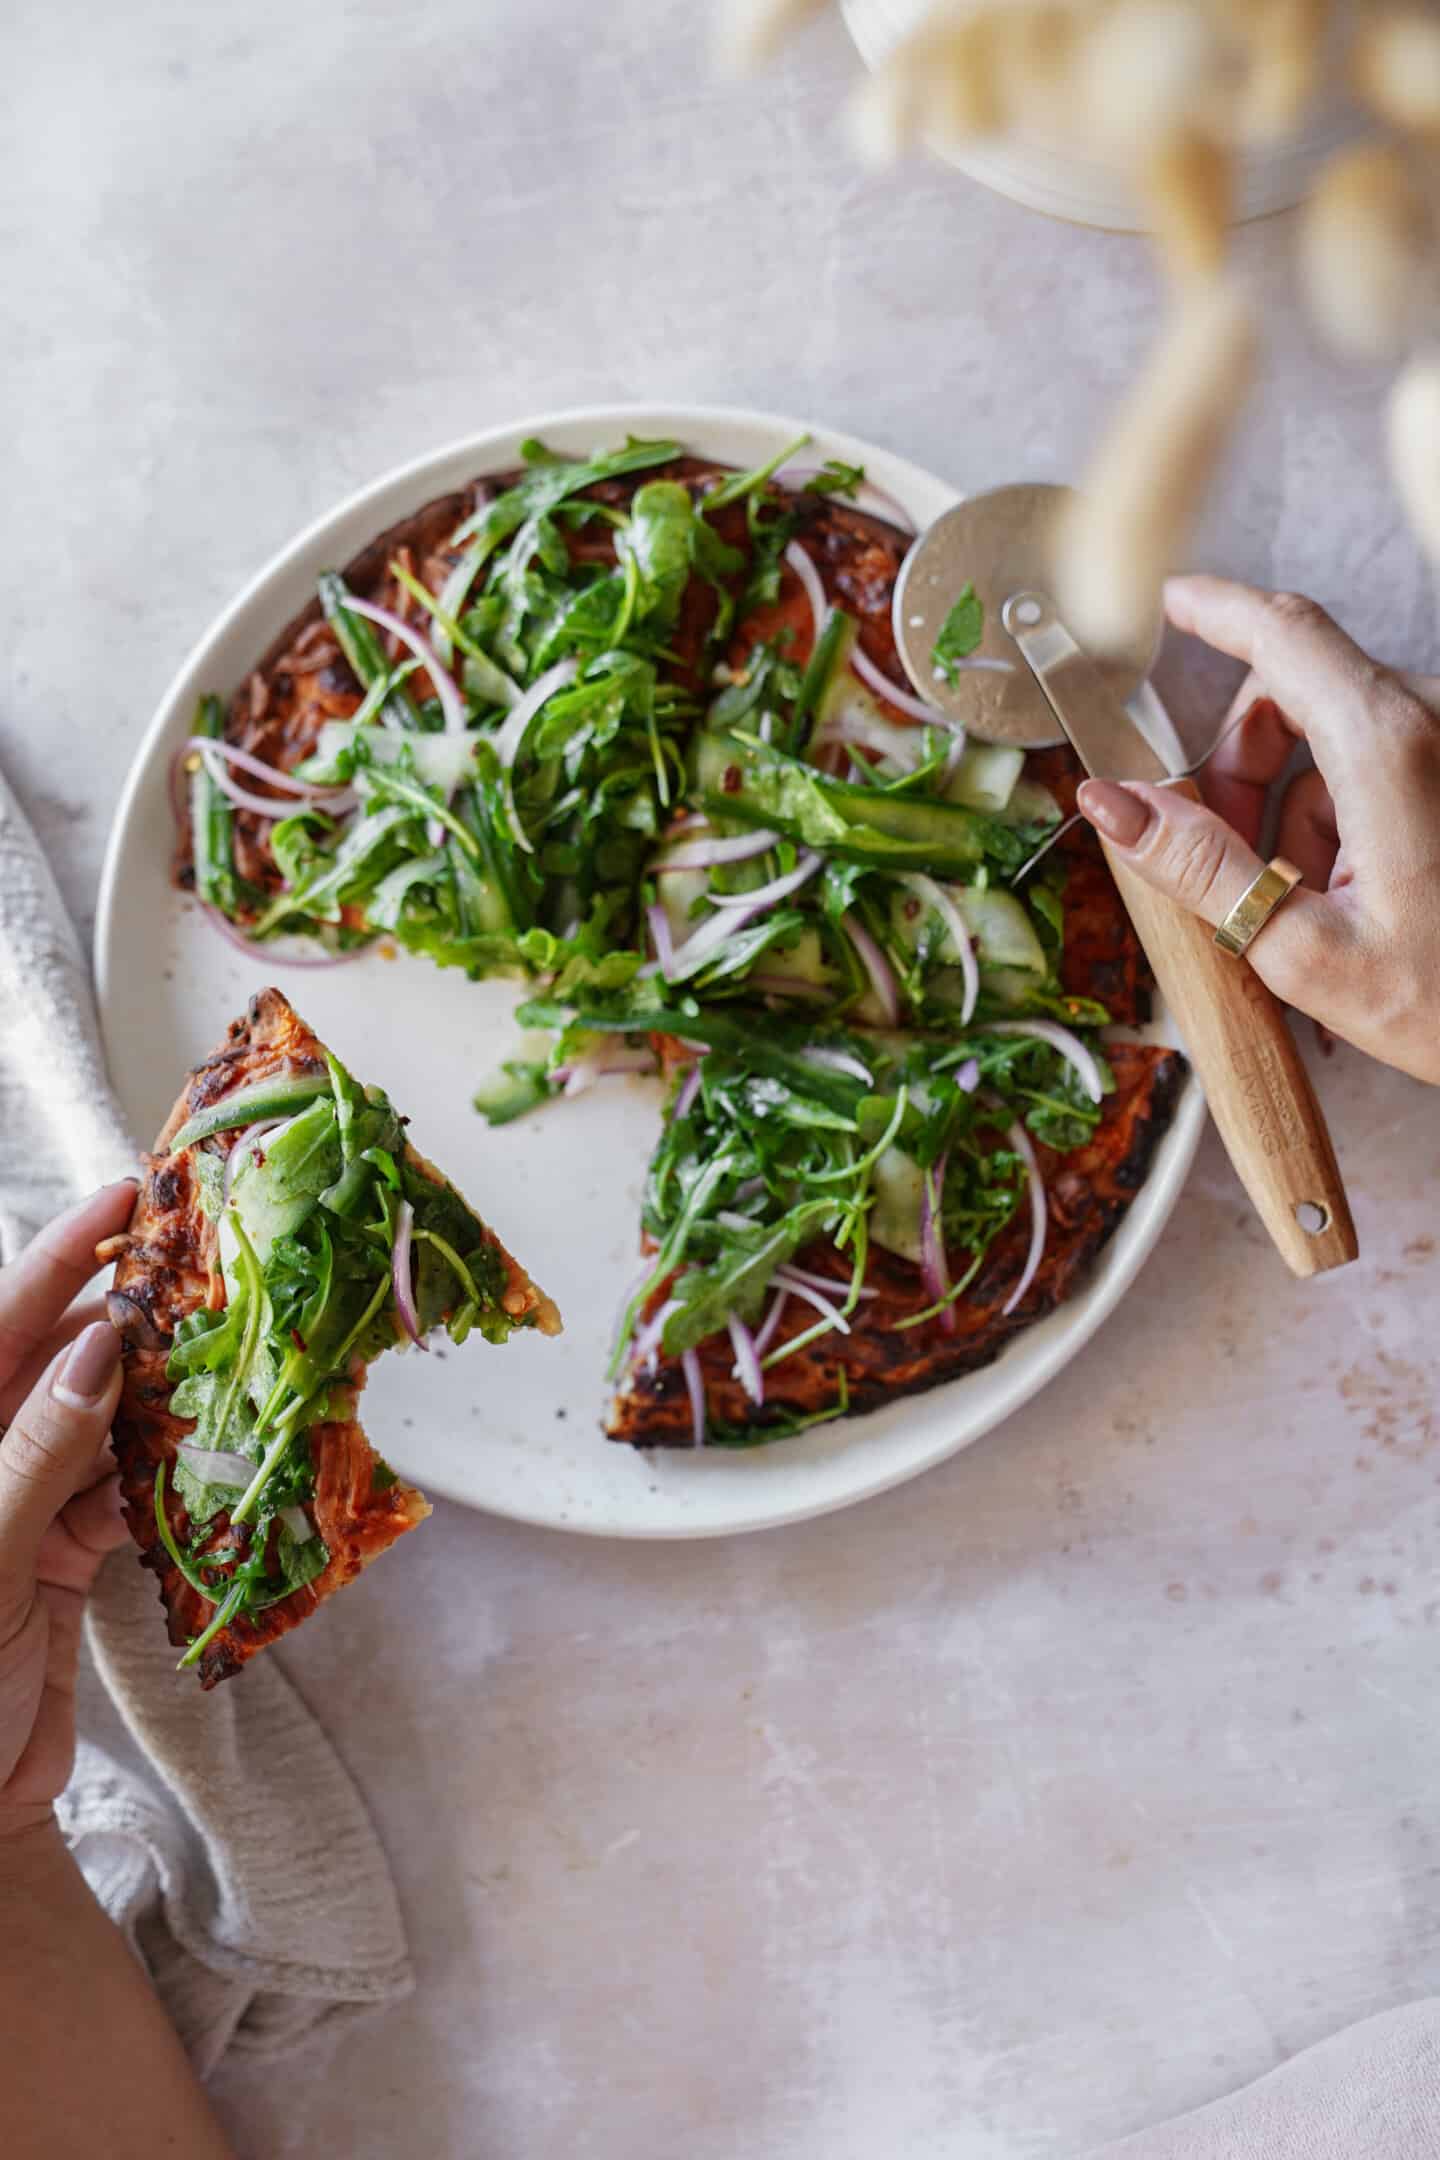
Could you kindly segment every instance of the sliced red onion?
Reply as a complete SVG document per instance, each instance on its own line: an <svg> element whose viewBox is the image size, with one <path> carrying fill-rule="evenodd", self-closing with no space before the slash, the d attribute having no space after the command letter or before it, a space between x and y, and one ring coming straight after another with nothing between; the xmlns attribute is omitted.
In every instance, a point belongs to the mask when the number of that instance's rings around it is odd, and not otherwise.
<svg viewBox="0 0 1440 2160"><path fill-rule="evenodd" d="M202 912L215 930L229 943L252 959L261 956L267 963L304 968L319 968L345 964L363 957L371 948L367 945L340 952L325 952L317 954L296 954L279 949L267 941L257 941L249 937L238 925L234 924L218 909L207 903L202 903Z"/></svg>
<svg viewBox="0 0 1440 2160"><path fill-rule="evenodd" d="M652 1360L658 1350L664 1328L669 1318L678 1308L679 1300L673 1298L666 1301L636 1335L630 1354L632 1364L638 1366Z"/></svg>
<svg viewBox="0 0 1440 2160"><path fill-rule="evenodd" d="M831 1295L849 1294L849 1286L840 1283L833 1277L810 1271L791 1263L784 1263L777 1271L774 1279L781 1284L791 1283L813 1287ZM863 1300L879 1295L873 1287L862 1285L858 1292L858 1297Z"/></svg>
<svg viewBox="0 0 1440 2160"><path fill-rule="evenodd" d="M1010 882L1013 889L1026 876L1075 825L1085 823L1082 813L1075 812L1054 829L1045 840L1012 875Z"/></svg>
<svg viewBox="0 0 1440 2160"><path fill-rule="evenodd" d="M811 851L805 851L795 869L757 888L732 894L709 891L706 897L715 908L743 908L755 913L772 906L808 880L820 865L822 858Z"/></svg>
<svg viewBox="0 0 1440 2160"><path fill-rule="evenodd" d="M660 875L681 870L707 869L748 859L766 852L778 844L778 835L765 829L729 837L697 841L679 847L651 866L652 873Z"/></svg>
<svg viewBox="0 0 1440 2160"><path fill-rule="evenodd" d="M1058 1051L1075 1070L1092 1101L1098 1104L1102 1101L1105 1091L1099 1067L1091 1051L1073 1032L1057 1023L1042 1019L986 1022L984 1032L1005 1037L1026 1037L1045 1042Z"/></svg>
<svg viewBox="0 0 1440 2160"><path fill-rule="evenodd" d="M270 1133L283 1123L293 1122L287 1119L274 1118L258 1121L240 1132L233 1141L226 1158L223 1183L222 1198L228 1199L235 1176L241 1166L246 1149L261 1136Z"/></svg>
<svg viewBox="0 0 1440 2160"><path fill-rule="evenodd" d="M406 1333L415 1344L425 1350L411 1279L411 1264L414 1212L410 1202L403 1200L399 1203L392 1257L392 1287L397 1314Z"/></svg>
<svg viewBox="0 0 1440 2160"><path fill-rule="evenodd" d="M764 1402L765 1386L755 1339L747 1325L733 1313L727 1320L727 1327L735 1354L732 1374L739 1379L746 1396L757 1406Z"/></svg>
<svg viewBox="0 0 1440 2160"><path fill-rule="evenodd" d="M302 1506L291 1504L277 1510L278 1519L296 1543L303 1544L309 1542L315 1533L309 1518Z"/></svg>
<svg viewBox="0 0 1440 2160"><path fill-rule="evenodd" d="M668 962L661 961L661 970L667 981L675 981L707 964L754 919L811 878L821 866L823 858L815 851L803 850L796 870L747 895L709 897L735 903L718 908L681 946L672 951Z"/></svg>
<svg viewBox="0 0 1440 2160"><path fill-rule="evenodd" d="M916 769L923 754L923 738L916 729L904 730L912 739L902 745L894 739L899 731L888 723L877 723L858 713L841 713L826 724L815 745L829 744L854 745L874 751L892 765L911 771ZM909 755L913 743L914 755Z"/></svg>
<svg viewBox="0 0 1440 2160"><path fill-rule="evenodd" d="M235 805L262 817L276 820L294 815L300 807L311 807L339 815L355 807L359 798L350 787L313 788L308 791L303 804L295 800L263 796L243 787L232 778L222 762L212 759L212 752L219 747L206 739L194 739L199 742L200 754L214 785Z"/></svg>
<svg viewBox="0 0 1440 2160"><path fill-rule="evenodd" d="M866 479L860 483L860 495L871 499L879 507L877 512L903 532L914 534L917 529L910 515L896 497ZM822 472L820 467L791 466L787 464L778 469L773 478L787 487L803 490ZM846 496L843 502L859 509L862 505L854 498ZM835 494L836 500L843 500Z"/></svg>
<svg viewBox="0 0 1440 2160"><path fill-rule="evenodd" d="M348 611L366 617L391 633L414 654L430 677L443 711L447 732L463 732L467 724L465 700L459 688L429 641L402 617L384 606L347 594L343 604Z"/></svg>
<svg viewBox="0 0 1440 2160"><path fill-rule="evenodd" d="M811 1045L802 1049L800 1055L807 1062L857 1078L868 1086L872 1083L872 1072L859 1058L849 1053L828 1047Z"/></svg>
<svg viewBox="0 0 1440 2160"><path fill-rule="evenodd" d="M900 1008L899 986L889 963L877 942L851 911L839 918L866 970L887 1024L893 1026L898 1023Z"/></svg>
<svg viewBox="0 0 1440 2160"><path fill-rule="evenodd" d="M798 541L792 540L784 549L784 559L795 575L804 591L811 610L813 639L817 645L824 627L829 607L821 578L809 554Z"/></svg>
<svg viewBox="0 0 1440 2160"><path fill-rule="evenodd" d="M975 653L961 657L951 657L946 666L964 672L1013 673L1013 664L1004 658ZM938 667L934 673L937 681L945 679Z"/></svg>
<svg viewBox="0 0 1440 2160"><path fill-rule="evenodd" d="M706 1442L706 1403L704 1381L698 1353L692 1348L682 1352L682 1365L691 1406L694 1444L697 1448L703 1448Z"/></svg>
<svg viewBox="0 0 1440 2160"><path fill-rule="evenodd" d="M787 1269L777 1270L774 1280L792 1294L809 1303L841 1332L847 1334L851 1332L850 1323L836 1305L816 1290L809 1281L797 1274L793 1274ZM838 1295L842 1289L841 1285L835 1284L831 1286Z"/></svg>
<svg viewBox="0 0 1440 2160"><path fill-rule="evenodd" d="M955 1071L952 1076L955 1084L960 1091L966 1093L973 1092L979 1083L980 1071L978 1061L973 1057L964 1061Z"/></svg>
<svg viewBox="0 0 1440 2160"><path fill-rule="evenodd" d="M551 695L574 680L579 671L579 661L572 657L558 662L538 679L511 709L502 726L491 739L502 768L502 793L516 842L523 851L533 855L534 846L520 818L514 794L512 768L528 726Z"/></svg>
<svg viewBox="0 0 1440 2160"><path fill-rule="evenodd" d="M757 1227L756 1219L732 1209L718 1209L712 1219L726 1229L743 1233L751 1231Z"/></svg>
<svg viewBox="0 0 1440 2160"><path fill-rule="evenodd" d="M964 725L933 704L925 701L899 686L872 661L857 639L851 649L850 666L859 679L870 689L906 715L924 724L937 726L964 737Z"/></svg>
<svg viewBox="0 0 1440 2160"><path fill-rule="evenodd" d="M674 959L674 943L667 913L662 905L657 902L651 904L646 912L652 942L661 973L668 978Z"/></svg>
<svg viewBox="0 0 1440 2160"><path fill-rule="evenodd" d="M177 1447L177 1455L185 1462L187 1469L203 1483L236 1488L242 1491L249 1485L255 1473L256 1463L238 1452L204 1449L182 1441Z"/></svg>
<svg viewBox="0 0 1440 2160"><path fill-rule="evenodd" d="M679 1119L685 1117L693 1106L701 1087L701 1071L698 1063L691 1067L676 1097L672 1112L672 1119Z"/></svg>
<svg viewBox="0 0 1440 2160"><path fill-rule="evenodd" d="M754 1345L758 1356L763 1357L772 1342L780 1324L790 1293L783 1285L778 1286L769 1309L754 1339Z"/></svg>
<svg viewBox="0 0 1440 2160"><path fill-rule="evenodd" d="M765 1179L757 1175L746 1180L738 1187L734 1196L737 1202L743 1203L759 1194L765 1187Z"/></svg>
<svg viewBox="0 0 1440 2160"><path fill-rule="evenodd" d="M214 756L283 792L308 800L343 791L334 786L307 781L267 763L255 755L216 738L192 735L182 747L184 752L198 749L207 760Z"/></svg>
<svg viewBox="0 0 1440 2160"><path fill-rule="evenodd" d="M1020 1278L1002 1308L1002 1314L1008 1315L1018 1306L1031 1284L1039 1267L1045 1249L1048 1215L1048 1202L1036 1155L1029 1136L1020 1122L1016 1121L1007 1131L1007 1145L1024 1160L1028 1176L1032 1224L1029 1250Z"/></svg>
<svg viewBox="0 0 1440 2160"><path fill-rule="evenodd" d="M921 1269L927 1293L933 1304L946 1299L951 1288L943 1236L942 1219L943 1188L948 1159L948 1149L939 1157L923 1178L921 1216ZM957 1319L953 1303L946 1303L939 1315L942 1327L947 1333L955 1330Z"/></svg>
<svg viewBox="0 0 1440 2160"><path fill-rule="evenodd" d="M748 978L750 988L768 996L797 998L817 1002L828 1002L828 993L821 987L805 979L777 973L755 972Z"/></svg>
<svg viewBox="0 0 1440 2160"><path fill-rule="evenodd" d="M580 663L576 657L561 659L545 671L510 710L503 724L490 740L503 768L513 764L531 722L551 696L571 683L579 673Z"/></svg>
<svg viewBox="0 0 1440 2160"><path fill-rule="evenodd" d="M961 730L953 735L942 769L941 778L942 792L954 778L965 752L967 740L965 731Z"/></svg>
<svg viewBox="0 0 1440 2160"><path fill-rule="evenodd" d="M961 1025L967 1024L972 1017L979 994L980 982L979 968L969 930L955 902L939 883L924 874L911 873L903 881L926 905L940 916L957 950L963 979Z"/></svg>
<svg viewBox="0 0 1440 2160"><path fill-rule="evenodd" d="M556 1068L550 1077L555 1081L563 1080L563 1092L566 1098L572 1098L584 1092L600 1079L627 1074L656 1072L657 1067L653 1054L648 1050L616 1047L590 1057L576 1060L573 1065Z"/></svg>

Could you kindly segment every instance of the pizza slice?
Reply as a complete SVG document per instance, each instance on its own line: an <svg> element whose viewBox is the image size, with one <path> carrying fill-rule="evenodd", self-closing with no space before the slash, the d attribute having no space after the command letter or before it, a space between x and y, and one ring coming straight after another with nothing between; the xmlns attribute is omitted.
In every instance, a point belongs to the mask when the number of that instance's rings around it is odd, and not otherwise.
<svg viewBox="0 0 1440 2160"><path fill-rule="evenodd" d="M995 1358L1012 1336L1072 1296L1142 1185L1188 1073L1184 1058L1168 1047L1103 1039L1092 1007L1084 1027L988 1012L947 1033L786 1020L765 1007L711 1004L661 989L651 977L619 993L533 1000L522 1012L528 1022L559 1029L549 1055L569 1090L577 1076L631 1070L646 1051L671 1077L663 1130L647 1171L641 1211L646 1268L622 1317L610 1368L609 1436L636 1445L756 1445L970 1372Z"/></svg>
<svg viewBox="0 0 1440 2160"><path fill-rule="evenodd" d="M560 1314L449 1182L408 1143L402 1120L379 1089L359 1087L275 988L261 991L221 1046L191 1074L149 1157L129 1229L100 1252L119 1259L108 1310L124 1339L124 1388L113 1431L127 1519L145 1565L158 1575L172 1639L208 1689L302 1620L430 1511L422 1495L392 1471L363 1434L355 1412L368 1365L386 1349L416 1343L442 1324L457 1345L474 1331L498 1343L518 1327L558 1334Z"/></svg>
<svg viewBox="0 0 1440 2160"><path fill-rule="evenodd" d="M1085 1077L1071 1061L1086 1045L974 1030L962 1044L824 1034L789 1046L768 1027L747 1043L733 1014L717 1035L704 1013L690 1018L691 1048L667 1043L667 1062L680 1060L666 1128L647 1177L644 1224L650 1266L617 1345L607 1433L634 1446L755 1445L943 1383L992 1362L1013 1336L1072 1296L1139 1191L1188 1073L1184 1058L1162 1045L1105 1044ZM697 1067L693 1044L713 1037Z"/></svg>

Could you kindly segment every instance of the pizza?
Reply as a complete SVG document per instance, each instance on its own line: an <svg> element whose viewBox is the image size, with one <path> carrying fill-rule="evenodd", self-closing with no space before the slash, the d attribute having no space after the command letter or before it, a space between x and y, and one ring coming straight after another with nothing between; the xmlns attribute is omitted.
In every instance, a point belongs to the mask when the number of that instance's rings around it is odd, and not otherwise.
<svg viewBox="0 0 1440 2160"><path fill-rule="evenodd" d="M172 1638L208 1689L303 1620L430 1512L422 1494L393 1472L359 1426L356 1408L368 1365L390 1347L418 1346L441 1325L457 1345L474 1332L499 1343L518 1327L558 1333L559 1312L449 1182L408 1143L403 1122L378 1088L360 1088L275 989L261 991L221 1044L190 1076L149 1157L128 1230L101 1251L118 1262L107 1308L124 1341L123 1392L112 1430L126 1517L145 1566L156 1572Z"/></svg>
<svg viewBox="0 0 1440 2160"><path fill-rule="evenodd" d="M794 469L800 445L749 473L713 465L672 441L634 441L575 460L528 442L522 466L428 503L319 585L227 705L203 699L187 754L179 880L257 951L300 934L338 956L381 940L446 967L523 982L522 1039L474 1098L495 1125L625 1073L654 1072L665 1088L638 1236L643 1264L604 1383L606 1432L632 1445L754 1444L971 1371L1075 1291L1143 1181L1187 1075L1178 1052L1133 1038L1150 1011L1147 967L1092 832L1073 816L1079 766L1067 748L1035 754L972 740L904 682L891 624L895 583L911 537L854 468ZM960 593L936 648L936 667L965 669L980 632L973 592Z"/></svg>

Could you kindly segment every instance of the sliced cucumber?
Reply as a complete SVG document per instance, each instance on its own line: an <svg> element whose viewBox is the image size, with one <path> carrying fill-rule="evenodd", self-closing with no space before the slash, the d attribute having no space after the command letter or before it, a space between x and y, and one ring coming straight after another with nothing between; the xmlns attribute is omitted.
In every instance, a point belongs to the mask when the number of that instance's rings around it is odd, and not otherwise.
<svg viewBox="0 0 1440 2160"><path fill-rule="evenodd" d="M705 917L691 914L692 907L709 890L710 876L706 869L684 869L665 871L662 861L653 866L655 888L670 930L672 941L676 947L685 942Z"/></svg>
<svg viewBox="0 0 1440 2160"><path fill-rule="evenodd" d="M1022 903L1014 895L1001 889L952 886L945 886L972 937L982 972L996 969L1019 970L1043 978L1048 970L1043 947ZM892 920L897 936L913 951L917 950L931 913L908 889L897 887L891 904ZM931 952L941 964L959 965L960 956L950 931L941 923Z"/></svg>
<svg viewBox="0 0 1440 2160"><path fill-rule="evenodd" d="M879 1157L872 1172L873 1202L867 1217L870 1239L904 1258L918 1263L922 1258L921 1223L925 1175L919 1164L898 1148L891 1148Z"/></svg>
<svg viewBox="0 0 1440 2160"><path fill-rule="evenodd" d="M962 888L955 894L959 908L974 941L982 970L999 968L1018 969L1043 977L1049 971L1045 952L1023 903L1014 894L997 888Z"/></svg>
<svg viewBox="0 0 1440 2160"><path fill-rule="evenodd" d="M347 753L363 749L369 762L380 765L396 763L404 750L409 752L416 775L428 785L441 787L448 795L474 778L474 755L478 737L472 734L415 732L405 733L383 727L334 720L323 723L313 753L296 769L298 777L320 783L343 780L351 770Z"/></svg>
<svg viewBox="0 0 1440 2160"><path fill-rule="evenodd" d="M1025 751L1011 746L972 741L967 745L945 791L946 800L998 815L1006 812L1023 771Z"/></svg>
<svg viewBox="0 0 1440 2160"><path fill-rule="evenodd" d="M848 690L854 680L849 664L858 633L858 623L844 611L831 608L802 682L799 701L801 709L813 711L814 724L809 738L811 742L843 708Z"/></svg>
<svg viewBox="0 0 1440 2160"><path fill-rule="evenodd" d="M793 942L768 948L760 962L761 972L787 977L828 990L834 986L835 972L829 963L822 938L817 931L806 929L799 933Z"/></svg>
<svg viewBox="0 0 1440 2160"><path fill-rule="evenodd" d="M1051 790L1040 783L1022 776L1015 784L1003 813L1006 823L1050 825L1058 824L1061 819L1060 805Z"/></svg>

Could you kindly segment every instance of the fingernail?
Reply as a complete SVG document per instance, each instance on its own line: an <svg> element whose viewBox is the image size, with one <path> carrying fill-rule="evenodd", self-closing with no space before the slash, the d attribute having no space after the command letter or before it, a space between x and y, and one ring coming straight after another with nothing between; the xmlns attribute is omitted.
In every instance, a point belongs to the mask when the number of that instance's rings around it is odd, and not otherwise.
<svg viewBox="0 0 1440 2160"><path fill-rule="evenodd" d="M1108 781L1088 780L1079 788L1077 799L1081 812L1104 837L1121 847L1134 847L1145 833L1152 814L1149 805L1120 784Z"/></svg>
<svg viewBox="0 0 1440 2160"><path fill-rule="evenodd" d="M121 1338L107 1320L88 1325L73 1343L52 1385L52 1393L56 1399L75 1409L91 1409L104 1395L121 1356Z"/></svg>

